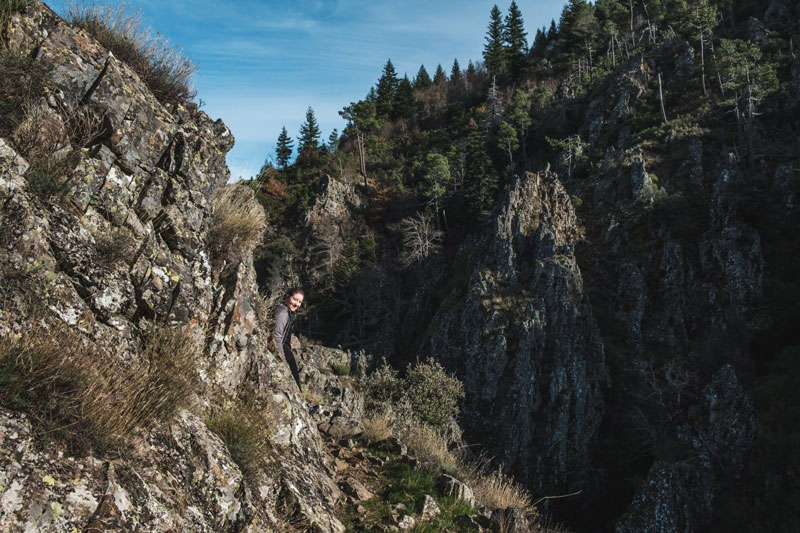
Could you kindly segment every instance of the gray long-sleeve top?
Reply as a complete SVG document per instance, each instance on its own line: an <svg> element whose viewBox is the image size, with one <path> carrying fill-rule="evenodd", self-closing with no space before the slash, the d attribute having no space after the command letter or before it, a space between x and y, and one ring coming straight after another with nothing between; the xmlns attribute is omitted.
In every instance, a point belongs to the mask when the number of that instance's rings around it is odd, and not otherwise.
<svg viewBox="0 0 800 533"><path fill-rule="evenodd" d="M277 349L285 356L285 350L291 350L292 317L287 307L283 304L277 304L274 316L275 320L274 331L273 335Z"/></svg>

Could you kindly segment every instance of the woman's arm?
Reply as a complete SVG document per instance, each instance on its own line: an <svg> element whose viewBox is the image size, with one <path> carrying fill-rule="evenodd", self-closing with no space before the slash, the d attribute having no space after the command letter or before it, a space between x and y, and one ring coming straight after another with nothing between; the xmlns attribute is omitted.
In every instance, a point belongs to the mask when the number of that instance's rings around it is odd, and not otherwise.
<svg viewBox="0 0 800 533"><path fill-rule="evenodd" d="M273 336L277 349L281 355L284 355L283 348L284 339L288 325L289 319L289 311L283 306L278 306L275 311L275 322Z"/></svg>

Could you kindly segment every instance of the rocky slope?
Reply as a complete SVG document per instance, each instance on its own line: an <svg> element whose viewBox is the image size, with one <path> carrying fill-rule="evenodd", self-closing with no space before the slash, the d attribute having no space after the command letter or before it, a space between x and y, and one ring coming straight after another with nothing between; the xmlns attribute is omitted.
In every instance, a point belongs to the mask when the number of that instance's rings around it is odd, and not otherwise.
<svg viewBox="0 0 800 533"><path fill-rule="evenodd" d="M29 164L13 150L11 141L0 138L0 194L3 235L0 257L4 275L3 336L30 330L27 302L36 300L105 351L123 359L136 357L137 335L146 324L160 322L192 332L203 347L197 370L199 386L189 409L183 409L174 420L158 423L135 435L127 453L73 455L56 441L42 447L40 435L25 415L3 409L0 415L0 529L12 531L94 530L201 531L286 531L286 520L304 529L327 532L344 530L331 511L340 496L321 437L285 365L266 348L267 332L257 318L258 292L250 254L221 270L212 267L204 239L211 220L211 200L230 177L224 158L234 141L226 126L190 106L164 107L131 70L84 32L71 27L42 4L35 4L22 14L13 14L7 33L11 52L29 56L46 71L49 89L46 98L32 103L45 111L85 109L103 119L103 133L87 148L78 147L81 155L70 176L68 190L58 201L42 197L30 184ZM205 417L215 405L244 395L270 413L276 424L270 438L270 468L247 480L221 439L206 427ZM126 244L122 253L104 253L99 245L109 237Z"/></svg>

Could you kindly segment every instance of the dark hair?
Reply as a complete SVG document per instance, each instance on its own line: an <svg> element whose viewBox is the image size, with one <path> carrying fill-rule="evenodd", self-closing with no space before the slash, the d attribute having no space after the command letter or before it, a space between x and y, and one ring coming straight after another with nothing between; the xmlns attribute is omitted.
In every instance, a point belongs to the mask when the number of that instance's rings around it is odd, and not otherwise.
<svg viewBox="0 0 800 533"><path fill-rule="evenodd" d="M295 286L290 288L285 292L284 297L285 298L289 298L294 295L297 294L304 296L304 294L303 290L299 287Z"/></svg>

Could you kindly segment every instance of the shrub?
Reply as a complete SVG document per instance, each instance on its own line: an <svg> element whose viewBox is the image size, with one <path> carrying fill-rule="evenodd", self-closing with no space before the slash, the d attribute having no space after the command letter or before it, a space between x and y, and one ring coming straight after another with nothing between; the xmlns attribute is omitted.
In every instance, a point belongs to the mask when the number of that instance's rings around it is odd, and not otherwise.
<svg viewBox="0 0 800 533"><path fill-rule="evenodd" d="M234 185L223 188L218 194L213 203L212 209L213 215L211 225L208 231L207 241L214 265L218 268L230 267L238 264L244 254L252 249L261 238L266 226L266 217L263 209L254 198L253 191L245 185Z"/></svg>
<svg viewBox="0 0 800 533"><path fill-rule="evenodd" d="M413 416L423 423L439 429L444 429L449 420L459 413L459 402L464 396L463 384L455 377L448 375L440 364L432 358L428 358L425 362L419 362L409 369L405 382L404 397L412 411Z"/></svg>
<svg viewBox="0 0 800 533"><path fill-rule="evenodd" d="M49 434L62 437L72 446L82 449L90 442L102 446L123 444L137 430L173 416L177 410L187 404L193 390L196 360L199 352L199 345L184 331L162 327L153 330L132 363L125 364L117 357L102 350L77 330L49 317L35 317L23 336L15 338L8 336L0 340L0 405L30 413L41 435Z"/></svg>
<svg viewBox="0 0 800 533"><path fill-rule="evenodd" d="M268 463L270 449L269 438L274 428L274 419L268 414L270 409L260 409L253 401L244 403L236 403L227 408L216 411L206 421L207 427L222 439L234 460L239 466L244 475L251 476L264 469Z"/></svg>
<svg viewBox="0 0 800 533"><path fill-rule="evenodd" d="M397 401L401 390L401 382L396 371L385 361L376 370L364 377L361 381L360 385L365 397L365 406L368 412L375 413L385 413L390 410L392 405Z"/></svg>
<svg viewBox="0 0 800 533"><path fill-rule="evenodd" d="M123 3L113 6L87 5L73 5L68 11L68 20L74 25L85 30L118 58L130 66L146 84L157 99L164 104L177 104L189 101L195 97L195 93L191 86L191 78L197 67L192 62L180 49L173 46L162 36L155 33L143 23L139 12L131 13Z"/></svg>
<svg viewBox="0 0 800 533"><path fill-rule="evenodd" d="M351 371L350 364L347 362L335 362L330 365L332 370L335 375L340 376L346 376L350 375Z"/></svg>

